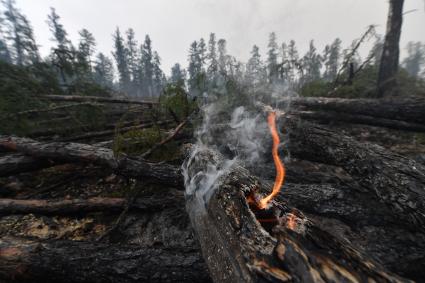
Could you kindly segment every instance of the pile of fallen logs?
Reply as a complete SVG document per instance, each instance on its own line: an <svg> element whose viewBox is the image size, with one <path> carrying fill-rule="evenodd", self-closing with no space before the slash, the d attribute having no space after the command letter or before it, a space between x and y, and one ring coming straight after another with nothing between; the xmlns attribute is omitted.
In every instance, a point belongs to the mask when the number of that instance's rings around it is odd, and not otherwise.
<svg viewBox="0 0 425 283"><path fill-rule="evenodd" d="M49 216L97 213L121 214L125 211L137 215L173 215L184 222L161 225L179 226L179 233L191 235L193 228L196 241L178 246L170 246L165 243L148 245L113 241L113 232L99 241L78 241L58 239L44 240L11 236L0 238L0 282L209 282L211 278L215 282L398 282L423 281L425 277L425 165L374 144L364 143L326 127L310 123L316 121L327 124L331 122L362 124L412 131L422 131L425 120L425 100L417 98L385 100L310 98L297 98L292 101L291 110L280 123L282 132L289 136L289 150L293 158L287 165L287 183L268 211L262 211L250 200L252 196L266 194L271 188L270 180L260 179L245 168L236 164L216 182L218 186L200 207L196 195L184 194L183 176L179 164L156 163L146 160L151 153L176 137L187 121L179 122L169 136L143 155L138 157L114 153L105 142L89 144L72 142L84 140L70 137L67 141L45 140L11 136L0 136L0 177L17 176L64 164L93 165L100 171L109 171L120 177L160 186L164 189L158 194L135 196L131 199L98 196L86 198L48 199L32 198L28 199L11 197L0 199L0 216L29 214ZM196 173L213 162L220 162L222 156L211 149L197 151L196 162L191 163L188 178L195 178ZM146 221L151 226L160 225L153 216ZM164 237L167 233L157 232L153 238ZM195 208L198 213L185 213ZM275 171L272 163L269 172Z"/></svg>

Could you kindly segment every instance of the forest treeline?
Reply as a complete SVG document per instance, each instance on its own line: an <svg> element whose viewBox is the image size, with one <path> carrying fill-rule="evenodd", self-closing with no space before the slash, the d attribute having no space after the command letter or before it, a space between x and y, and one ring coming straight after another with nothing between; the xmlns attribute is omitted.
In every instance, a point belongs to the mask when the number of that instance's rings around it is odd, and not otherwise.
<svg viewBox="0 0 425 283"><path fill-rule="evenodd" d="M307 53L300 55L295 41L279 42L275 33L270 33L266 53L262 56L257 45L252 46L250 59L245 64L228 53L226 39L220 39L212 32L207 40L202 38L193 42L189 47L187 68L176 62L168 76L161 68L161 57L153 48L151 37L147 34L141 44L137 41L135 33L131 28L123 32L118 27L113 33L113 49L110 55L96 52L96 41L92 33L86 29L79 31L80 40L76 43L72 43L57 11L53 7L46 19L52 35L53 46L48 56L42 58L30 23L26 16L17 8L14 0L3 0L0 18L0 68L2 85L0 89L1 93L60 94L98 95L108 95L119 93L142 98L159 96L170 84L181 88L193 96L202 96L207 93L227 93L229 82L247 86L253 90L266 86L283 85L305 96L368 96L375 88L379 62L383 45L383 38L375 32L374 26L370 26L365 33L346 48L338 37L326 46L323 51L318 50L311 39ZM422 87L425 76L425 45L420 42L409 42L406 48L407 56L401 61L400 82L405 93L413 94ZM372 47L366 58L360 58L359 47L368 41Z"/></svg>

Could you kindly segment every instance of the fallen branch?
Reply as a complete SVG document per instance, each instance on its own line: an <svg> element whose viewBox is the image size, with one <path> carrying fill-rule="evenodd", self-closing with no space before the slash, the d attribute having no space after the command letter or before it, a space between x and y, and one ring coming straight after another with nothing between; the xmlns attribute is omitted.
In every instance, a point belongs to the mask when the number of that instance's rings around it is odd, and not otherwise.
<svg viewBox="0 0 425 283"><path fill-rule="evenodd" d="M177 248L173 249L158 247L153 248L136 245L122 245L91 242L82 242L61 240L40 242L14 238L1 238L0 243L0 281L7 282L30 282L34 283L55 282L69 282L76 283L91 282L95 283L106 282L128 283L135 282L210 282L209 276L200 253L195 249L189 249Z"/></svg>

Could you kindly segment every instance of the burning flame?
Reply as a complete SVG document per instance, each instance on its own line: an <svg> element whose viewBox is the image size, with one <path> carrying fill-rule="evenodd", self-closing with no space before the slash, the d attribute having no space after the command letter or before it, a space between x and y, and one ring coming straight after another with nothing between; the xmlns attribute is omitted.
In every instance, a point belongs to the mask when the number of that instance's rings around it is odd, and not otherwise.
<svg viewBox="0 0 425 283"><path fill-rule="evenodd" d="M273 141L272 154L276 169L276 176L275 181L272 192L267 196L260 200L259 204L259 208L263 209L267 208L269 203L279 192L284 181L285 175L285 168L282 162L279 157L278 152L278 147L280 143L280 140L276 126L276 112L269 112L268 119L268 123L272 137Z"/></svg>

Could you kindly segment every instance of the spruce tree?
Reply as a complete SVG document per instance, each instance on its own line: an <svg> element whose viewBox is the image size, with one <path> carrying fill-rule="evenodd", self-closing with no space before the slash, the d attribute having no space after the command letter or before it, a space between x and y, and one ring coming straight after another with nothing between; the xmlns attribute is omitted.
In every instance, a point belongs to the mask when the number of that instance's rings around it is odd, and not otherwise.
<svg viewBox="0 0 425 283"><path fill-rule="evenodd" d="M291 40L288 46L288 60L289 64L288 75L288 81L291 83L295 83L297 76L296 78L297 73L301 72L303 70L300 68L299 55L296 46L295 40Z"/></svg>
<svg viewBox="0 0 425 283"><path fill-rule="evenodd" d="M160 66L161 64L161 60L159 55L155 50L153 53L153 81L152 79L153 87L153 95L158 96L161 92L164 86L165 82L165 76Z"/></svg>
<svg viewBox="0 0 425 283"><path fill-rule="evenodd" d="M118 27L113 35L114 41L114 47L113 56L116 62L119 78L119 89L129 94L130 88L130 74L128 60L128 51L124 44L124 40Z"/></svg>
<svg viewBox="0 0 425 283"><path fill-rule="evenodd" d="M170 83L181 86L184 86L185 82L185 79L186 75L184 70L182 70L181 65L178 63L177 63L171 68L171 72Z"/></svg>
<svg viewBox="0 0 425 283"><path fill-rule="evenodd" d="M227 64L228 58L226 44L226 40L224 39L220 39L218 42L218 70L221 76L226 76L227 70Z"/></svg>
<svg viewBox="0 0 425 283"><path fill-rule="evenodd" d="M303 58L304 81L304 83L309 82L320 79L321 74L322 60L321 56L317 53L317 50L314 45L314 41L312 40L311 39L308 51Z"/></svg>
<svg viewBox="0 0 425 283"><path fill-rule="evenodd" d="M324 77L326 81L331 81L335 80L337 75L340 64L341 54L341 40L337 37L332 44L326 49L325 50L326 53L324 61L325 69Z"/></svg>
<svg viewBox="0 0 425 283"><path fill-rule="evenodd" d="M40 58L37 44L36 44L31 25L27 19L16 7L15 0L4 0L3 4L5 8L4 14L6 26L6 34L5 39L10 42L12 49L8 49L13 60L16 64L20 66L38 62Z"/></svg>
<svg viewBox="0 0 425 283"><path fill-rule="evenodd" d="M276 40L276 33L272 32L269 37L268 49L267 56L267 68L268 78L269 82L274 82L277 80L278 76L278 64L277 60L278 56L278 46Z"/></svg>
<svg viewBox="0 0 425 283"><path fill-rule="evenodd" d="M246 79L248 83L255 87L263 84L265 80L266 76L265 68L264 68L259 51L259 47L255 45L254 45L251 52L251 56L249 60L248 61L246 68Z"/></svg>
<svg viewBox="0 0 425 283"><path fill-rule="evenodd" d="M59 73L63 83L65 84L68 82L68 78L70 78L74 75L74 71L73 66L75 58L75 51L71 43L67 37L67 33L64 28L60 21L60 16L56 12L54 8L51 8L51 12L48 16L48 24L50 29L53 34L52 42L53 40L56 44L56 46L52 48L51 58L54 66L58 68Z"/></svg>
<svg viewBox="0 0 425 283"><path fill-rule="evenodd" d="M153 63L153 58L152 43L149 36L150 35L146 35L145 40L141 47L141 60L140 64L141 74L141 78L143 93L148 96L152 96L154 92L153 85L154 68Z"/></svg>
<svg viewBox="0 0 425 283"><path fill-rule="evenodd" d="M136 41L135 36L134 30L131 28L126 31L126 48L128 51L128 61L129 69L131 80L131 93L136 96L142 95L141 86L142 85L139 66L140 58L137 39Z"/></svg>
<svg viewBox="0 0 425 283"><path fill-rule="evenodd" d="M78 72L77 70L78 75L87 77L91 76L92 68L92 57L95 51L96 43L94 36L86 29L82 29L79 33L80 37L79 47L78 48L77 56Z"/></svg>
<svg viewBox="0 0 425 283"><path fill-rule="evenodd" d="M217 48L217 44L215 34L211 32L208 44L208 51L207 58L208 62L207 73L209 78L213 83L214 84L215 82L218 70Z"/></svg>
<svg viewBox="0 0 425 283"><path fill-rule="evenodd" d="M102 53L99 53L95 62L94 69L94 78L97 83L102 86L107 87L113 89L114 73L113 61Z"/></svg>
<svg viewBox="0 0 425 283"><path fill-rule="evenodd" d="M402 65L410 75L417 78L419 76L423 66L425 63L425 45L420 42L415 42L409 41L406 48L407 52L407 57L403 60Z"/></svg>

